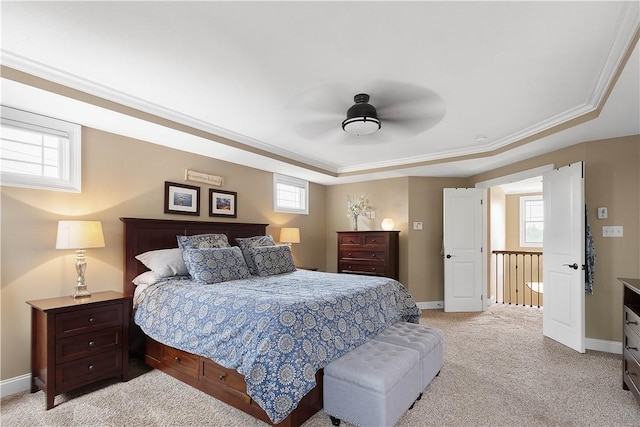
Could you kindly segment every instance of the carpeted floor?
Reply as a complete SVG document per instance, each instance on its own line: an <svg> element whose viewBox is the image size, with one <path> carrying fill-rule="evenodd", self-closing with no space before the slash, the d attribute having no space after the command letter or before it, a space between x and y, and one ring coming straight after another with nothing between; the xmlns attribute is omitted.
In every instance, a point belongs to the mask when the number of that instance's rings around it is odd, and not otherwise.
<svg viewBox="0 0 640 427"><path fill-rule="evenodd" d="M582 355L542 336L542 310L494 304L484 313L445 313L433 310L423 310L422 324L442 329L445 334L445 364L440 374L426 390L422 399L400 419L399 426L640 426L640 408L629 391L624 391L621 386L621 356L590 351ZM69 394L56 396L56 407L45 412L43 393L21 393L1 399L1 426L263 426L266 425L158 371L149 370L142 364L132 364L132 372L135 377L127 383L108 381ZM305 423L305 427L332 426L328 418L322 410Z"/></svg>

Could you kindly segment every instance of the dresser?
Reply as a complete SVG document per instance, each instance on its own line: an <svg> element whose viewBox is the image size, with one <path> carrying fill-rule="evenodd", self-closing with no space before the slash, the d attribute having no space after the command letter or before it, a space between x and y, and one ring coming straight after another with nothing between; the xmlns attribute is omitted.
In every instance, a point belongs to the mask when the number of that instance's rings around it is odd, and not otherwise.
<svg viewBox="0 0 640 427"><path fill-rule="evenodd" d="M351 231L349 232L337 232L337 268L339 273L347 273L391 277L399 281L399 231Z"/></svg>
<svg viewBox="0 0 640 427"><path fill-rule="evenodd" d="M623 378L623 389L631 391L640 405L640 279L618 278L624 284L623 304L624 302L623 314L624 341L622 374Z"/></svg>
<svg viewBox="0 0 640 427"><path fill-rule="evenodd" d="M27 302L31 307L32 337L31 344L31 393L41 390L45 393L46 410L54 407L54 396L109 377L119 377L123 381L128 381L128 344L130 309L133 297L110 291L94 293L90 296L77 299L70 297L61 297L37 300Z"/></svg>

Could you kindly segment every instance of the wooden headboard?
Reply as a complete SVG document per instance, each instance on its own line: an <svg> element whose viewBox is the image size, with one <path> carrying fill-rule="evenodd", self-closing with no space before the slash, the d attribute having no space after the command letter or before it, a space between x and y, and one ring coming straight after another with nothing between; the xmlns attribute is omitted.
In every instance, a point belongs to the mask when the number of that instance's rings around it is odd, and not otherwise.
<svg viewBox="0 0 640 427"><path fill-rule="evenodd" d="M148 269L134 257L137 255L152 250L178 247L176 236L215 233L227 235L230 244L237 245L235 238L240 237L250 237L260 235L265 235L267 224L213 222L128 218L119 218L123 222L124 234L123 294L133 295L135 287L131 280Z"/></svg>

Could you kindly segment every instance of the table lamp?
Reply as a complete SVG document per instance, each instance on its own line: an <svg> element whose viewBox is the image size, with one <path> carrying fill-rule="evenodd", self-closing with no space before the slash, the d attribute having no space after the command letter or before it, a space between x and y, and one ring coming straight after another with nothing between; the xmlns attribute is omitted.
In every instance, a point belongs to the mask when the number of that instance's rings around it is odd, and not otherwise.
<svg viewBox="0 0 640 427"><path fill-rule="evenodd" d="M85 297L91 295L85 284L84 274L86 270L85 249L90 248L94 248L105 247L104 239L101 222L99 221L59 221L57 234L56 249L76 249L76 269L78 276L75 291L72 296L75 298Z"/></svg>
<svg viewBox="0 0 640 427"><path fill-rule="evenodd" d="M280 242L289 244L294 243L300 243L300 235L299 228L286 228L286 227L281 229L280 238Z"/></svg>

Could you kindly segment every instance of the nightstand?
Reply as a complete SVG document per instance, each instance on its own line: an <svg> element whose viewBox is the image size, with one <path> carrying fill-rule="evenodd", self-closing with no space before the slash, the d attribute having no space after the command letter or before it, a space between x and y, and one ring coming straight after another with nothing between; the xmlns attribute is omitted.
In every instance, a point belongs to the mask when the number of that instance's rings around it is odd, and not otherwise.
<svg viewBox="0 0 640 427"><path fill-rule="evenodd" d="M132 297L118 292L95 292L90 296L77 299L70 297L59 297L26 302L31 306L32 331L31 354L31 392L44 391L47 410L53 408L55 396L88 384L111 377L120 377L122 381L128 381L128 345L130 309L132 305Z"/></svg>

